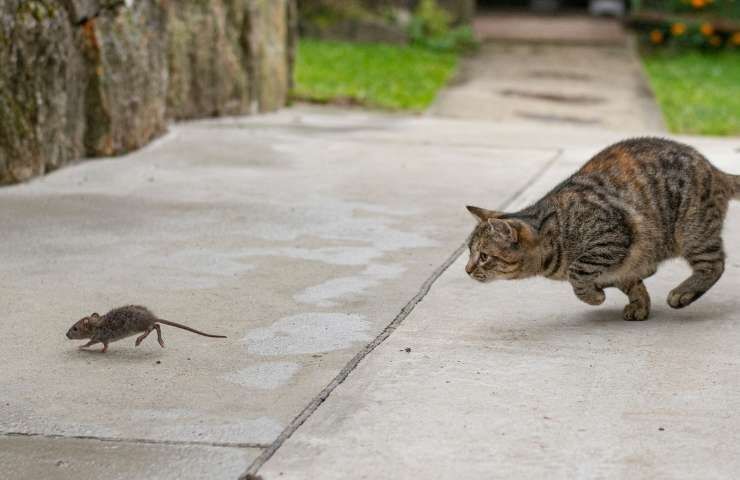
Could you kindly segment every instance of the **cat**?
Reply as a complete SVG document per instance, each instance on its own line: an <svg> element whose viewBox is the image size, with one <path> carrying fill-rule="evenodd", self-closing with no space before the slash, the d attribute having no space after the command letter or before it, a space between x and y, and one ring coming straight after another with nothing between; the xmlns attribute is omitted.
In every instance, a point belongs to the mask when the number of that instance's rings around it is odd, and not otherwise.
<svg viewBox="0 0 740 480"><path fill-rule="evenodd" d="M598 305L605 301L604 288L615 287L627 295L629 302L622 313L625 320L646 320L652 303L642 280L653 275L663 260L682 256L692 268L692 275L670 292L666 301L673 309L686 307L706 293L719 279L724 271L725 260L721 232L730 199L740 200L740 176L727 174L714 167L694 148L671 140L656 138L636 138L622 141L606 148L592 158L579 170L531 206L514 213L504 213L471 206L466 208L479 220L467 244L471 253L465 270L473 279L483 282L499 279L519 279L538 275L557 280L568 280L578 298L587 304Z"/></svg>

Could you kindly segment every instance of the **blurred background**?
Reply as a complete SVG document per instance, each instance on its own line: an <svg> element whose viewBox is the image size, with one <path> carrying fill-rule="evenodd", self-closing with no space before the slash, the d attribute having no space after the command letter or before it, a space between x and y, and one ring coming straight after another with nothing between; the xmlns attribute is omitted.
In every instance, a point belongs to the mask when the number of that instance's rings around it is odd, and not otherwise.
<svg viewBox="0 0 740 480"><path fill-rule="evenodd" d="M738 135L740 131L740 3L733 0L482 0L356 1L300 0L299 5L300 45L296 72L295 99L355 103L374 107L423 111L430 106L437 93L458 71L458 80L471 80L460 76L460 61L476 72L476 63L491 63L492 71L486 73L491 85L522 63L534 69L539 60L558 68L573 67L579 56L590 57L592 63L561 79L572 85L546 85L537 85L556 94L564 89L577 92L579 83L587 91L586 81L606 73L608 78L632 67L630 63L608 64L605 57L636 54L662 112L663 120L671 132L716 135ZM513 53L502 48L488 56L484 50L490 43L507 44L538 45L542 48L565 47L544 59L524 47ZM606 80L600 96L607 97L624 85ZM477 99L500 104L508 100L495 97ZM496 65L496 59L514 55L514 60ZM623 47L627 52L612 48L588 51L590 47ZM575 56L567 47L581 47ZM329 40L347 40L354 43L334 43ZM473 103L471 109L485 108L479 103ZM589 107L588 101L582 101L583 110Z"/></svg>
<svg viewBox="0 0 740 480"><path fill-rule="evenodd" d="M187 0L6 0L0 9L0 185L21 182L80 158L122 154L141 147L165 132L168 121L274 111L296 101L483 120L602 125L611 128L723 136L740 134L740 2L731 0Z"/></svg>

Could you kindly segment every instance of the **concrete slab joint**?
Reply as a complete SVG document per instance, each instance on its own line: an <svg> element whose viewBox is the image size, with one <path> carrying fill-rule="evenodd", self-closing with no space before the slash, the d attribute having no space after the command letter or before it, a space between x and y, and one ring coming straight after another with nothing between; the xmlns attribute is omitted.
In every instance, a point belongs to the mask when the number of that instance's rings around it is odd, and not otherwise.
<svg viewBox="0 0 740 480"><path fill-rule="evenodd" d="M533 202L607 144L636 133L562 124L545 129L526 122L492 123L298 107L263 116L218 119L178 124L160 141L127 156L65 168L36 181L1 190L0 271L8 328L0 357L0 470L16 478L85 479L118 473L123 478L235 478L255 473L267 478L351 478L364 471L380 477L483 478L494 472L501 478L643 477L647 478L734 477L737 470L737 360L738 262L730 260L722 281L692 309L676 312L656 304L653 319L638 326L618 321L624 299L615 295L597 310L579 303L566 284L539 280L479 285L465 277L463 241L474 222L463 207L468 203L513 210ZM229 336L224 342L170 329L165 350L153 342L116 342L105 355L78 351L62 334L80 316L126 303L144 303L160 317ZM738 174L736 141L686 138L721 168ZM658 296L681 276L680 266L668 265L647 287ZM728 215L727 242L740 235L736 204Z"/></svg>

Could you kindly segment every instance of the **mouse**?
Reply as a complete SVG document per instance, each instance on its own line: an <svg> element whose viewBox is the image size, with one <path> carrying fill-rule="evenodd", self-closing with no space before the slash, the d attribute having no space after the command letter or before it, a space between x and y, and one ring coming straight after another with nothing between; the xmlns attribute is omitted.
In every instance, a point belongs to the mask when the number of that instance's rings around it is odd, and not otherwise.
<svg viewBox="0 0 740 480"><path fill-rule="evenodd" d="M98 343L103 343L102 354L107 351L109 343L141 333L136 339L135 346L139 346L144 339L155 329L157 333L158 342L163 349L165 347L159 323L183 329L201 335L214 338L227 338L227 336L208 334L178 323L159 318L146 307L138 305L129 305L114 309L101 316L97 312L81 319L72 325L66 334L67 338L75 340L84 339L89 339L89 342L79 348L84 349Z"/></svg>

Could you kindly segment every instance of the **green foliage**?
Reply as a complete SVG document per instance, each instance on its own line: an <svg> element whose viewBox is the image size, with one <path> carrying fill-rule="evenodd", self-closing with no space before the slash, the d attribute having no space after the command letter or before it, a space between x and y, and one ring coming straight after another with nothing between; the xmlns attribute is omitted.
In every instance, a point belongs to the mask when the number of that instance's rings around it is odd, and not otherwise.
<svg viewBox="0 0 740 480"><path fill-rule="evenodd" d="M696 48L708 50L715 50L723 48L740 48L740 1L734 0L633 0L633 25L640 30L643 43L662 47L666 46L675 49Z"/></svg>
<svg viewBox="0 0 740 480"><path fill-rule="evenodd" d="M403 46L384 44L369 44L323 41L303 39L299 42L295 70L295 85L293 95L298 99L324 103L333 102L353 103L392 110L403 109L421 111L430 105L439 89L444 86L453 73L457 64L457 55L453 52L434 51L416 46Z"/></svg>
<svg viewBox="0 0 740 480"><path fill-rule="evenodd" d="M719 135L740 135L740 51L724 51L706 55L696 51L688 51L680 53L655 53L644 56L644 62L653 88L671 132L680 133Z"/></svg>
<svg viewBox="0 0 740 480"><path fill-rule="evenodd" d="M698 49L708 51L716 50L725 48L730 49L740 49L740 30L736 31L717 28L712 22L680 19L671 19L653 25L649 28L643 30L640 35L643 45L649 45L654 49L659 47L662 49L667 48L675 51L685 49Z"/></svg>
<svg viewBox="0 0 740 480"><path fill-rule="evenodd" d="M326 29L342 21L382 21L383 17L365 6L356 0L324 0L326 1L302 2L298 2L299 10L299 18L302 23L309 23L314 25L321 30Z"/></svg>
<svg viewBox="0 0 740 480"><path fill-rule="evenodd" d="M717 18L731 18L740 19L740 3L736 0L632 0L632 9L637 12L644 11L649 11L662 12L676 14L688 14L706 16L711 16Z"/></svg>
<svg viewBox="0 0 740 480"><path fill-rule="evenodd" d="M436 0L420 0L408 27L409 36L413 44L431 49L443 51L460 51L473 48L477 45L472 28L468 26L453 26L453 19L451 15L437 4Z"/></svg>

